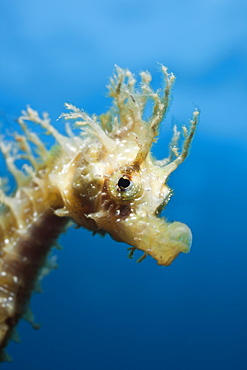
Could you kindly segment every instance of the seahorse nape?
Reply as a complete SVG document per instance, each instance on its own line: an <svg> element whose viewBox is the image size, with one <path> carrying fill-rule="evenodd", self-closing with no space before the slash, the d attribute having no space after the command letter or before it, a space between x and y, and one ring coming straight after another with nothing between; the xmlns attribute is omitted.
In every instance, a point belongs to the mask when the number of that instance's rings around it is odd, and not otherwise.
<svg viewBox="0 0 247 370"><path fill-rule="evenodd" d="M129 70L116 67L114 76L110 79L109 94L113 101L112 109L100 116L90 116L83 111L70 104L65 104L69 112L60 116L81 130L77 136L67 124L67 136L61 134L51 125L49 117L45 112L42 116L29 107L22 114L18 121L22 130L22 134L16 134L13 144L1 139L0 146L9 170L16 178L17 190L11 195L7 195L1 187L0 198L2 205L0 220L0 344L3 360L7 358L3 350L12 336L16 325L21 317L31 319L28 306L30 297L38 282L48 269L47 255L59 235L71 218L76 224L93 232L102 234L109 233L115 240L129 244L129 258L137 248L145 253L138 261L142 260L149 254L161 265L169 265L181 252L188 253L192 239L190 230L185 224L178 222L169 223L159 215L171 198L171 191L166 182L169 176L186 158L197 126L199 112L196 108L187 128L183 125L181 133L175 126L170 146L168 158L158 161L152 157L150 150L158 135L158 130L168 108L171 90L175 77L167 72L166 67L160 66L165 80L165 87L163 91L153 91L150 86L151 76L148 72L140 72L141 83L136 87L135 77ZM51 150L47 149L38 135L30 129L30 122L41 126L46 132L54 137L56 144ZM14 164L19 158L25 158L27 162L21 170ZM146 117L145 107L151 102L152 109L150 116Z"/></svg>

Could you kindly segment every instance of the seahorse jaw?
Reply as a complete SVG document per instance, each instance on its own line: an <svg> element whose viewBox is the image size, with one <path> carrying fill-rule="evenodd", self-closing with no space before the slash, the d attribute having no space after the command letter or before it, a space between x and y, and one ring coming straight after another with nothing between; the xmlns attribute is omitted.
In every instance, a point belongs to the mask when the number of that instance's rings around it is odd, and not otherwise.
<svg viewBox="0 0 247 370"><path fill-rule="evenodd" d="M156 242L151 248L150 255L156 260L158 265L169 266L180 253L188 253L190 250L192 242L192 235L191 231L188 226L182 223L178 222L174 222L167 225L167 232L161 233L157 238Z"/></svg>
<svg viewBox="0 0 247 370"><path fill-rule="evenodd" d="M180 253L189 253L192 242L192 236L191 231L188 226L180 222L176 222L168 223L163 219L156 218L156 222L154 221L151 226L146 228L141 237L136 244L136 248L151 256L156 260L158 265L169 266Z"/></svg>
<svg viewBox="0 0 247 370"><path fill-rule="evenodd" d="M149 216L134 214L129 215L124 219L118 219L118 223L115 219L106 218L102 211L97 213L89 215L96 223L99 228L109 233L113 239L119 242L123 242L131 246L130 250L138 249L144 252L145 255L149 255L155 259L158 265L169 266L180 253L189 253L192 242L192 235L188 226L179 222L175 222L169 223L163 218L156 217L155 215Z"/></svg>

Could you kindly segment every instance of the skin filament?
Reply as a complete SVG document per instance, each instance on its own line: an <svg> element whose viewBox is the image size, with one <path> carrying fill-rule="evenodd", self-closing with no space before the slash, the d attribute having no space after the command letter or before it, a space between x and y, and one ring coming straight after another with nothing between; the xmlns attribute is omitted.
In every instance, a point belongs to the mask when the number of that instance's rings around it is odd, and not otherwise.
<svg viewBox="0 0 247 370"><path fill-rule="evenodd" d="M2 360L9 360L4 349L13 336L18 321L23 317L32 322L29 306L29 300L39 281L52 267L48 257L50 251L60 234L71 220L77 225L102 235L109 233L114 240L127 243L129 247L129 257L132 258L136 249L143 251L143 255L137 262L141 262L148 254L155 259L159 265L169 266L180 252L186 253L190 250L192 239L191 230L182 222L169 222L159 215L171 198L171 190L166 183L169 176L187 157L199 118L199 110L195 110L188 126L183 126L181 132L174 126L167 159L157 160L151 154L152 145L157 139L160 124L163 120L169 106L171 90L175 79L173 73L169 74L166 67L160 66L166 83L163 91L153 91L150 85L151 77L149 72L140 72L140 83L137 85L134 75L128 70L117 67L108 87L113 103L109 111L99 116L90 116L80 109L70 104L65 104L67 111L59 117L66 122L67 136L60 133L52 126L48 114L40 115L30 107L17 119L23 134L16 134L13 143L0 138L0 148L4 156L9 171L14 177L17 185L14 193L9 195L5 190L5 181L1 178L0 187L0 346ZM49 151L38 135L29 128L35 123L54 138L55 144ZM27 163L19 169L16 162L22 158ZM71 129L70 124L77 128L76 133Z"/></svg>

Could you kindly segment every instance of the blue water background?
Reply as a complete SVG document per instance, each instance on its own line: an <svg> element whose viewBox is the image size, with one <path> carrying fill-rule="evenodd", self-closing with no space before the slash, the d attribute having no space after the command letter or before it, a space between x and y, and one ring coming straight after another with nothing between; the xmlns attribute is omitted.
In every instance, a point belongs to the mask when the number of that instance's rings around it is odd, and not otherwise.
<svg viewBox="0 0 247 370"><path fill-rule="evenodd" d="M43 294L35 294L32 299L32 308L37 322L42 324L40 331L35 331L24 321L18 326L22 344L10 343L8 351L15 361L2 365L2 369L17 370L85 369L90 370L216 370L247 369L247 243L246 238L247 178L247 3L242 0L192 0L188 1L126 0L56 1L0 0L0 100L1 126L12 128L13 122L27 104L40 111L48 110L54 122L63 110L63 104L68 101L92 113L103 113L110 105L105 86L115 63L136 72L149 69L153 75L153 86L158 88L161 76L157 62L165 64L177 77L173 95L173 102L154 152L158 158L166 157L172 122L182 124L187 122L195 106L201 109L201 121L188 159L171 177L169 183L175 194L163 214L170 220L177 220L187 223L192 229L194 238L191 254L179 256L170 267L160 267L149 257L141 265L127 258L126 245L114 242L108 237L91 236L88 231L71 229L59 239L64 250L57 252L59 268L43 280ZM1 175L7 175L1 161Z"/></svg>

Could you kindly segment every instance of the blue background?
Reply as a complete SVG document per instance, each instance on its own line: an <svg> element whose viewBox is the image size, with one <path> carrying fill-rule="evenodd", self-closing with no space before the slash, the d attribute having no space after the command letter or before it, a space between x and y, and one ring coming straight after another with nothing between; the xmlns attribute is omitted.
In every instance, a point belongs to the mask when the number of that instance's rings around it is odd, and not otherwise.
<svg viewBox="0 0 247 370"><path fill-rule="evenodd" d="M28 104L40 111L48 110L54 122L63 110L63 103L67 101L85 109L89 113L101 113L109 107L111 101L105 97L105 86L115 63L136 73L142 69L152 71L154 88L159 86L161 77L157 62L165 64L178 77L173 92L174 100L166 120L161 129L159 141L153 151L158 158L165 157L173 121L180 124L188 122L195 105L201 109L201 121L189 157L170 178L169 184L175 190L174 195L163 214L170 219L185 222L191 227L194 237L191 254L181 256L168 268L158 266L150 257L140 264L128 259L125 245L116 243L109 238L92 237L88 231L71 229L59 239L64 249L58 252L59 269L44 279L42 295L35 294L32 299L32 306L36 319L43 326L36 332L24 321L18 326L22 344L10 343L8 351L15 360L11 363L2 365L2 369L48 369L166 370L247 369L247 253L246 230L247 148L246 144L247 128L247 3L242 0L192 0L188 1L126 0L55 1L51 0L0 0L0 100L1 128L12 127L21 110ZM0 175L7 175L3 166Z"/></svg>

